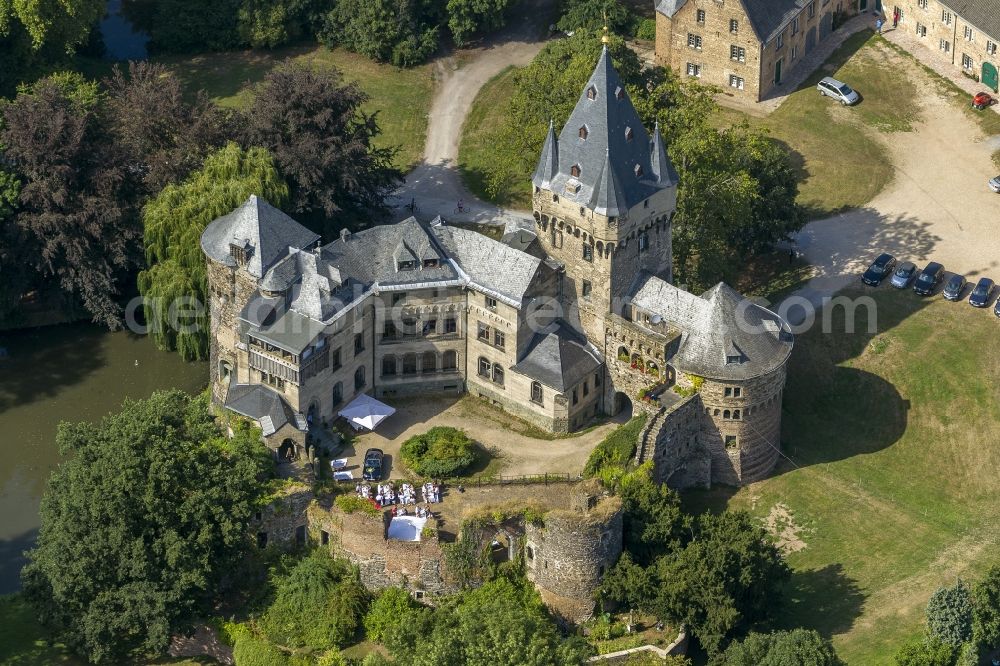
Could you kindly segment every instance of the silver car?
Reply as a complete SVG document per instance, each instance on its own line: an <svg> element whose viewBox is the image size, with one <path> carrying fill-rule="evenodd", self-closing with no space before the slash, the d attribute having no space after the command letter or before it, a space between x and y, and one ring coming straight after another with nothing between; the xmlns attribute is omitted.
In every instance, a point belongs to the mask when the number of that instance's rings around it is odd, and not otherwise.
<svg viewBox="0 0 1000 666"><path fill-rule="evenodd" d="M839 101L846 106L854 105L860 101L860 95L848 85L831 77L824 77L817 85L817 89L821 95L831 97Z"/></svg>
<svg viewBox="0 0 1000 666"><path fill-rule="evenodd" d="M1000 174L990 180L988 183L989 188L996 193L1000 193Z"/></svg>

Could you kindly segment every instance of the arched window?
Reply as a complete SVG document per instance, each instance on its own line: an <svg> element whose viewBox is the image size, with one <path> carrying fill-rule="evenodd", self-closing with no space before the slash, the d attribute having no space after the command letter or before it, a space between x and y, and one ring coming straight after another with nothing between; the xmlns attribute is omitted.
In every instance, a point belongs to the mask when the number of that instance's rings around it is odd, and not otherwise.
<svg viewBox="0 0 1000 666"><path fill-rule="evenodd" d="M483 377L489 379L491 375L491 365L489 361L484 357L480 357L478 360L478 374Z"/></svg>
<svg viewBox="0 0 1000 666"><path fill-rule="evenodd" d="M442 368L444 371L448 371L457 369L457 352L453 350L444 351L443 357Z"/></svg>
<svg viewBox="0 0 1000 666"><path fill-rule="evenodd" d="M403 356L403 367L402 371L403 375L414 375L417 371L417 358L415 353L408 353Z"/></svg>
<svg viewBox="0 0 1000 666"><path fill-rule="evenodd" d="M225 360L220 360L218 371L218 375L219 381L225 382L229 382L232 375L232 366L230 362Z"/></svg>
<svg viewBox="0 0 1000 666"><path fill-rule="evenodd" d="M361 365L356 371L354 375L354 384L355 390L359 390L365 387L366 383L365 372L365 367Z"/></svg>
<svg viewBox="0 0 1000 666"><path fill-rule="evenodd" d="M493 364L493 382L497 384L502 386L504 383L504 371L502 367L498 364Z"/></svg>
<svg viewBox="0 0 1000 666"><path fill-rule="evenodd" d="M581 170L579 166L574 164L575 165L572 165L570 170L571 176L575 177L579 177L581 174Z"/></svg>
<svg viewBox="0 0 1000 666"><path fill-rule="evenodd" d="M723 415L723 419L727 420L731 418L731 414L730 410L724 410Z"/></svg>
<svg viewBox="0 0 1000 666"><path fill-rule="evenodd" d="M631 356L630 352L626 346L620 346L618 350L618 358L621 360L628 361Z"/></svg>
<svg viewBox="0 0 1000 666"><path fill-rule="evenodd" d="M586 126L581 126L578 131L578 135L580 139L586 140L588 138L589 132Z"/></svg>
<svg viewBox="0 0 1000 666"><path fill-rule="evenodd" d="M388 355L382 358L382 376L392 376L396 374L397 370L396 359L394 355Z"/></svg>
<svg viewBox="0 0 1000 666"><path fill-rule="evenodd" d="M343 398L343 391L341 382L337 382L334 386L332 390L332 403L334 407L338 406L342 402Z"/></svg>
<svg viewBox="0 0 1000 666"><path fill-rule="evenodd" d="M740 420L741 416L741 413L739 409L733 411L733 419L736 420Z"/></svg>
<svg viewBox="0 0 1000 666"><path fill-rule="evenodd" d="M435 352L431 351L426 351L422 357L422 372L426 373L437 372L437 356Z"/></svg>
<svg viewBox="0 0 1000 666"><path fill-rule="evenodd" d="M533 381L531 385L531 400L539 404L543 404L543 392L542 385L538 381Z"/></svg>

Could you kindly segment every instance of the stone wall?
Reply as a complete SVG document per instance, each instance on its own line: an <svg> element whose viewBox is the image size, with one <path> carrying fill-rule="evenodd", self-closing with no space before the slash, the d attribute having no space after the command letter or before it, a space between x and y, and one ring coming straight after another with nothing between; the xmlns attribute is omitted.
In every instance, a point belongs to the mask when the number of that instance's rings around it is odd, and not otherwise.
<svg viewBox="0 0 1000 666"><path fill-rule="evenodd" d="M661 410L649 421L643 435L652 442L641 442L639 452L649 452L654 463L654 479L675 489L698 487L709 487L713 479L710 455L702 442L702 435L706 421L700 396L696 394L687 398L668 409Z"/></svg>
<svg viewBox="0 0 1000 666"><path fill-rule="evenodd" d="M305 545L309 529L309 521L308 510L314 496L310 487L304 484L289 484L282 488L269 504L256 513L251 523L251 531L255 536L258 546L268 546L275 545L286 549L297 545Z"/></svg>

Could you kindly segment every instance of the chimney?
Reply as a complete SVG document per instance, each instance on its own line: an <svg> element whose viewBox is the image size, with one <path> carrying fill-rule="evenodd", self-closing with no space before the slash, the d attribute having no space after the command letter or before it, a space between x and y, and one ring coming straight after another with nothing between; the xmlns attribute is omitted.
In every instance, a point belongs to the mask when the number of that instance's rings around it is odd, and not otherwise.
<svg viewBox="0 0 1000 666"><path fill-rule="evenodd" d="M347 228L343 228L340 233L340 237L341 241L345 243L350 239L351 233Z"/></svg>

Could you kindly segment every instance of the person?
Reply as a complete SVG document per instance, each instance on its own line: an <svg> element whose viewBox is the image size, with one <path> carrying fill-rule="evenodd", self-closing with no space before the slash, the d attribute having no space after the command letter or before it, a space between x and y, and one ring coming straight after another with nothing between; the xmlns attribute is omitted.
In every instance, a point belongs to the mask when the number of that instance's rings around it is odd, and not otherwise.
<svg viewBox="0 0 1000 666"><path fill-rule="evenodd" d="M459 211L460 212L464 211L464 203L462 199L459 199L457 203L457 207Z"/></svg>
<svg viewBox="0 0 1000 666"><path fill-rule="evenodd" d="M878 34L882 35L882 32L883 22L881 17L878 17L875 24Z"/></svg>
<svg viewBox="0 0 1000 666"><path fill-rule="evenodd" d="M895 29L898 25L900 17L900 12L898 8L894 8L893 19L893 26Z"/></svg>

